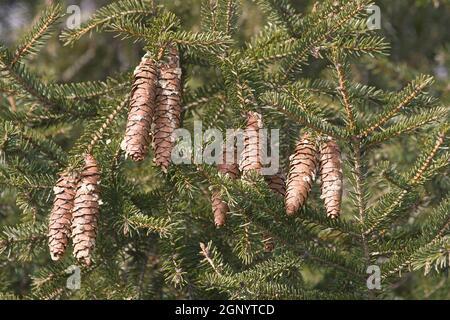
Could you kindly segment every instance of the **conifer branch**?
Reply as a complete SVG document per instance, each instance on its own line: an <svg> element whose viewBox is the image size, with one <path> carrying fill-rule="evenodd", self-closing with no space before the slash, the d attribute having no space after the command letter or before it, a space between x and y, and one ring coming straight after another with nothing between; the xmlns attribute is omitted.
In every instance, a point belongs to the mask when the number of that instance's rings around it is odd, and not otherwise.
<svg viewBox="0 0 450 320"><path fill-rule="evenodd" d="M8 156L19 155L19 157L24 158L29 156L33 153L37 153L41 156L46 157L45 161L51 161L59 165L63 165L66 161L66 157L62 149L46 137L19 124L17 125L10 121L0 121L2 125L0 132L3 136L4 141L0 140L3 146L3 152L7 152Z"/></svg>
<svg viewBox="0 0 450 320"><path fill-rule="evenodd" d="M222 276L222 275L218 268L215 264L210 255L210 246L207 247L204 243L200 243L201 253L204 258L209 264L214 271L218 276Z"/></svg>
<svg viewBox="0 0 450 320"><path fill-rule="evenodd" d="M353 172L355 176L355 187L356 205L358 212L358 218L362 231L366 223L366 196L364 182L364 174L363 170L361 142L358 138L353 142L354 156L354 165ZM363 232L361 232L361 241L366 265L369 266L371 263L371 250L367 239L367 235ZM373 293L369 290L369 295L373 298Z"/></svg>
<svg viewBox="0 0 450 320"><path fill-rule="evenodd" d="M304 63L309 53L316 47L318 47L323 44L326 40L330 38L342 28L350 21L355 18L364 11L369 2L365 0L358 0L354 1L351 1L344 5L337 15L337 19L331 25L325 20L322 32L315 32L315 34L311 35L311 38L305 37L307 39L305 42L301 42L297 45L300 50L296 50L295 57L287 65L283 70L284 76L282 76L281 81L283 82L287 81L294 70L298 65Z"/></svg>
<svg viewBox="0 0 450 320"><path fill-rule="evenodd" d="M422 92L433 80L433 78L429 77L422 76L415 81L410 84L402 93L402 99L398 102L390 107L378 117L370 124L368 125L367 129L365 129L358 135L362 138L366 137L374 131L382 126L393 117L400 111L408 106L415 99L419 96Z"/></svg>
<svg viewBox="0 0 450 320"><path fill-rule="evenodd" d="M281 94L274 92L267 92L260 98L264 104L282 112L292 120L300 123L322 134L336 138L343 138L347 135L341 129L316 116L317 115L307 113L301 104L298 104Z"/></svg>
<svg viewBox="0 0 450 320"><path fill-rule="evenodd" d="M339 39L330 45L332 50L341 50L349 55L353 55L358 57L366 54L372 56L376 54L385 54L389 48L389 46L386 42L384 37L362 35L354 37L347 37Z"/></svg>
<svg viewBox="0 0 450 320"><path fill-rule="evenodd" d="M78 100L83 101L95 99L107 96L114 93L120 92L126 89L128 89L131 77L131 73L125 73L113 78L111 77L107 78L106 81L93 81L77 83L61 84L57 84L53 85L54 90L62 97L66 100Z"/></svg>
<svg viewBox="0 0 450 320"><path fill-rule="evenodd" d="M410 270L416 270L424 268L426 275L430 270L432 265L434 262L436 270L438 267L445 268L448 260L449 245L450 245L448 237L442 237L436 236L428 239L431 239L429 241L413 242L413 244L392 257L387 264L382 273L382 279L387 279L401 273L404 269L408 268Z"/></svg>
<svg viewBox="0 0 450 320"><path fill-rule="evenodd" d="M237 8L237 1L235 0L228 0L227 3L226 23L226 34L231 35L233 29L235 25L236 14Z"/></svg>
<svg viewBox="0 0 450 320"><path fill-rule="evenodd" d="M372 134L364 140L367 148L368 147L382 143L386 141L394 139L400 136L422 128L426 125L437 122L445 117L448 113L448 109L444 107L435 107L437 108L432 108L411 116L400 116L396 119L395 123L387 128L380 131Z"/></svg>
<svg viewBox="0 0 450 320"><path fill-rule="evenodd" d="M84 35L95 29L102 29L109 23L117 19L128 18L135 21L137 18L155 14L153 3L153 1L147 0L121 0L106 6L98 10L90 20L82 25L78 28L73 30L67 30L62 33L60 38L64 43L64 45L70 45L80 39Z"/></svg>
<svg viewBox="0 0 450 320"><path fill-rule="evenodd" d="M353 107L350 101L350 98L344 73L344 68L342 64L336 60L335 65L336 70L338 77L339 83L338 92L341 94L343 103L347 116L348 123L350 132L353 132L356 126L355 119L355 112Z"/></svg>
<svg viewBox="0 0 450 320"><path fill-rule="evenodd" d="M231 42L229 36L222 32L197 33L193 33L184 31L178 31L174 32L168 32L162 37L162 41L167 43L171 42L179 45L183 48L199 53L213 55L223 54L228 48Z"/></svg>
<svg viewBox="0 0 450 320"><path fill-rule="evenodd" d="M43 45L47 39L50 35L50 29L61 17L61 4L56 4L49 7L45 9L38 21L33 27L27 34L18 46L12 58L11 65L13 66L28 54L35 54L37 51L39 46Z"/></svg>
<svg viewBox="0 0 450 320"><path fill-rule="evenodd" d="M202 105L205 105L215 100L219 100L222 101L226 98L222 92L216 92L216 93L208 95L209 96L198 96L189 100L188 99L186 103L184 103L184 110L192 110Z"/></svg>
<svg viewBox="0 0 450 320"><path fill-rule="evenodd" d="M176 226L168 219L157 217L146 216L141 213L137 211L130 216L127 220L127 224L128 224L134 228L139 229L145 229L149 232L153 232L158 233L162 237L168 237L172 233L172 229Z"/></svg>
<svg viewBox="0 0 450 320"><path fill-rule="evenodd" d="M98 141L102 139L104 133L110 126L115 120L118 114L128 105L129 100L127 97L122 103L118 105L106 119L102 125L100 127L92 136L92 138L87 149L87 154L91 154L93 149L98 142Z"/></svg>
<svg viewBox="0 0 450 320"><path fill-rule="evenodd" d="M13 59L8 51L4 48L0 46L0 70L6 73L8 77L12 80L21 88L31 95L34 99L40 103L45 107L55 107L58 103L52 99L52 95L50 91L44 86L42 82L33 75L21 64L13 64ZM24 96L27 100L27 95L23 95Z"/></svg>
<svg viewBox="0 0 450 320"><path fill-rule="evenodd" d="M12 251L16 254L18 259L24 261L29 259L30 255L34 250L38 250L42 248L39 244L43 243L47 238L44 224L25 223L21 225L13 227L6 227L0 231L0 254L7 250Z"/></svg>
<svg viewBox="0 0 450 320"><path fill-rule="evenodd" d="M270 22L283 26L286 28L292 37L300 37L300 31L299 27L301 19L300 18L301 16L294 8L289 1L283 0L254 0L268 17Z"/></svg>
<svg viewBox="0 0 450 320"><path fill-rule="evenodd" d="M184 15L180 17L149 0L110 1L77 29L64 31L60 38L68 46L95 30L100 31L95 47L102 50L126 38L136 43L132 50L118 55L122 69L136 53L137 46L155 58L148 69L140 67L133 77L128 71L106 79L73 83L48 83L33 73L35 60L23 63L25 56L36 53L48 39L61 14L61 5L49 6L13 52L0 45L0 166L1 212L7 219L0 228L0 298L18 290L10 275L16 271L33 279L20 290L20 298L193 299L292 299L381 298L400 294L390 286L401 272L442 272L449 267L450 198L446 191L450 156L448 141L448 106L437 103L442 87L440 82L431 96L426 91L432 77L419 76L399 92L390 92L355 82L369 70L371 83L393 88L414 70L397 67L386 58L377 63L358 59L386 53L389 46L381 36L368 30L365 12L370 0L317 0L310 12L299 12L297 8L311 8L313 1L299 5L289 0L252 0L258 8L236 0L201 0L201 23L191 24L184 3L167 5ZM252 173L249 166L264 167L262 159L235 167L232 178L223 168L199 163L169 166L173 145L180 143L180 151L191 160L192 152L181 147L181 143L193 144L186 136L173 139L172 131L180 127L192 132L201 118L203 129L216 128L223 134L228 128L261 127L243 121L242 115L263 115L265 128L280 128L280 145L269 147L247 144L241 159L253 150L274 160L275 152L280 151L278 180ZM54 204L52 190L66 221L50 221L57 244L60 231L71 223L79 227L73 242L76 258L96 261L93 268L82 268L82 289L74 293L65 287L67 267L77 263L69 255L55 265L41 259L48 235L45 221ZM168 170L162 171L149 162L133 163L126 158L122 127L125 121L142 134L136 150L150 149L150 131L156 128L162 138L154 154L164 160ZM79 172L82 156L89 152L98 162L85 165L75 194L88 196L71 212L72 195L61 191L62 182L54 178L66 168ZM378 294L367 290L367 266L381 263L383 290ZM281 177L289 165L298 189L309 189L289 193L296 199L291 203L281 196L289 187ZM260 31L249 37L247 13L266 16ZM135 96L135 110L125 117L131 84L143 91ZM105 67L94 58L91 76L103 74ZM220 139L208 142L202 134L201 145L210 151ZM298 148L299 138L308 136L308 148ZM311 185L317 169L320 173L320 187ZM95 254L83 250L96 240ZM58 54L51 70L60 70ZM109 59L112 69L118 69L117 59ZM266 251L268 238L277 246ZM401 137L393 146L384 143ZM401 74L392 78L393 70L402 70ZM79 223L90 215L92 223ZM364 62L353 69L353 60ZM53 257L61 252L53 245ZM421 132L413 140L411 132ZM77 64L65 70L76 70ZM342 214L342 219L329 219Z"/></svg>
<svg viewBox="0 0 450 320"><path fill-rule="evenodd" d="M426 170L430 167L431 163L435 157L441 147L445 141L446 137L446 133L448 132L449 128L445 128L443 131L439 132L437 139L433 148L426 159L425 160L422 165L416 172L414 176L411 181L411 184L414 185L419 184L422 179Z"/></svg>
<svg viewBox="0 0 450 320"><path fill-rule="evenodd" d="M432 149L428 151L425 158L419 161L419 165L415 168L409 181L409 186L403 190L395 192L389 195L389 197L386 202L380 202L381 211L376 210L370 214L370 219L371 223L369 224L364 232L366 236L371 234L376 231L380 231L380 226L394 218L399 212L401 210L404 203L411 203L410 200L414 199L416 195L412 191L414 188L423 183L427 172L431 168L432 163L441 147L445 143L446 133L449 129L445 126L439 130L439 131Z"/></svg>

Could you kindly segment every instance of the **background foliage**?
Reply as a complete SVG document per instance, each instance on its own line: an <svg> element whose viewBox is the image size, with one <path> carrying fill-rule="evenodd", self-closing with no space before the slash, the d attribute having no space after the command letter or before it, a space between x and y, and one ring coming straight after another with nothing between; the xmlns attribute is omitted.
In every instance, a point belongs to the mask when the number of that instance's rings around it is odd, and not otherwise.
<svg viewBox="0 0 450 320"><path fill-rule="evenodd" d="M64 270L74 262L69 258L62 263L51 264L45 241L45 225L51 202L51 190L59 167L74 162L98 127L129 91L130 73L142 57L144 43L122 33L102 32L82 37L72 46L64 46L63 18L36 48L36 54L27 54L23 60L30 74L25 81L40 93L35 96L19 92L20 106L9 100L7 85L0 81L2 115L1 130L2 169L0 177L0 296L27 298L129 298L156 299L179 298L344 298L361 297L432 299L450 299L450 283L447 278L449 253L434 251L415 252L417 261L414 272L403 271L401 276L391 280L387 289L369 296L354 282L365 284L363 280L357 280L365 271L347 264L349 259L337 254L335 249L350 240L338 232L346 229L351 236L352 229L347 226L348 214L337 226L329 222L318 224L320 207L313 206L308 218L289 229L290 222L278 217L285 228L271 230L276 238L284 233L297 238L291 243L280 243L273 254L263 253L259 230L245 227L249 217L236 209L226 229L214 230L207 196L197 201L197 196L207 192L203 179L222 184L206 167L205 177L199 177L193 168L178 168L166 178L146 163L138 166L121 160L117 138L123 133L123 112L117 122L110 126L98 145L103 151L97 153L106 187L102 195L108 209L102 216L98 254L103 258L90 269L83 270L83 289L74 293L64 288L66 276ZM388 91L399 91L416 78L419 84L427 82L420 74L434 75L435 82L427 89L431 97L419 102L434 104L436 98L443 107L450 104L450 35L448 28L450 5L446 0L390 1L376 1L382 11L382 33L389 44L388 55L362 56L347 66L353 82ZM408 250L423 246L420 232L448 220L450 180L448 163L443 156L438 176L424 182L416 199L410 199L414 209L401 217L402 228L389 234L387 245L378 247L381 253L384 249ZM380 196L388 188L401 190L410 170L435 142L427 140L439 131L447 135L445 128L434 125L378 146L367 158L368 176L382 175L395 178L393 183L375 181L366 186L373 198ZM189 129L194 118L202 117L204 122L214 123L221 106L213 85L206 97L214 97L210 109L196 108L205 92L195 90L210 84L210 79L217 76L204 62L210 52L194 46L185 50L186 69L189 74L185 99L186 125ZM0 1L0 37L2 45L11 48L20 47L34 20L51 1ZM242 1L235 31L236 48L243 48L250 37L261 31L270 16L251 0ZM157 1L180 19L181 30L202 31L201 0ZM315 59L302 69L302 77L310 79L334 79L325 59ZM74 100L66 99L54 107L57 112L38 114L27 118L27 123L21 122L21 110L54 103L50 93L54 90ZM114 1L61 1L62 9L71 4L81 5L84 20L97 9ZM246 186L225 183L235 202L244 209L253 207L244 196ZM382 94L359 87L371 99L363 106L372 112L386 101ZM273 196L253 194L254 202L261 196L264 209L282 211L279 199ZM309 248L300 254L296 243L317 238L328 245ZM293 0L292 4L299 13L312 11L315 1ZM309 262L308 251L336 264L331 268ZM54 88L41 88L31 77L36 73L41 81L56 83ZM338 105L326 97L312 97L335 111ZM435 255L438 272L421 262ZM260 225L267 225L271 220L262 210L258 217ZM356 276L338 271L341 265L356 269ZM127 30L127 21L117 22L113 29ZM68 82L81 83L85 81L103 81L89 84L61 85ZM449 113L433 109L443 121ZM421 223L433 213L436 218L432 223ZM198 244L210 242L212 247L202 250ZM411 232L406 241L400 240L402 232ZM298 137L298 127L293 127L291 139ZM225 36L215 38L219 49ZM41 143L42 137L51 138L52 143ZM273 114L274 124L280 123L279 115ZM287 155L292 146L291 140L284 150ZM213 262L203 258L206 250ZM266 101L275 101L275 96L266 96ZM17 113L4 111L17 107ZM212 270L211 265L220 266L220 270ZM351 207L350 200L346 200L345 208ZM440 247L449 249L448 241ZM22 124L13 126L11 120ZM252 283L252 290L244 290ZM378 98L382 103L371 103Z"/></svg>

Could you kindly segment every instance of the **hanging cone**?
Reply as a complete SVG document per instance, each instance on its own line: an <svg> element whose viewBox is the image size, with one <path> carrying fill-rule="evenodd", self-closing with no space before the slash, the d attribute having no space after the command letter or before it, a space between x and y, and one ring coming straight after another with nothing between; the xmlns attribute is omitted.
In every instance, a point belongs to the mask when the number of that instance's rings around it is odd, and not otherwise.
<svg viewBox="0 0 450 320"><path fill-rule="evenodd" d="M163 172L167 172L171 159L171 154L175 143L174 130L180 127L182 109L181 104L181 97L182 85L181 80L182 72L180 66L178 49L174 46L169 47L169 62L160 66L160 74L158 84L158 89L153 134L153 146L155 153L155 160L156 165L160 166Z"/></svg>
<svg viewBox="0 0 450 320"><path fill-rule="evenodd" d="M285 201L286 209L286 213L289 215L293 215L298 211L300 207L304 205L312 186L312 182L315 177L317 165L317 156L318 152L316 144L311 138L309 134L305 134L297 144L294 154L290 158L290 167L287 184L287 189Z"/></svg>
<svg viewBox="0 0 450 320"><path fill-rule="evenodd" d="M259 141L260 131L263 127L262 118L261 114L254 112L247 112L247 121L246 128L244 134L244 147L241 155L240 164L240 169L244 176L251 171L255 171L259 173L262 168L262 153L263 151Z"/></svg>
<svg viewBox="0 0 450 320"><path fill-rule="evenodd" d="M150 141L150 133L153 116L155 108L157 73L156 64L147 52L142 59L139 65L134 72L134 82L132 87L130 105L124 142L124 149L128 158L128 156L134 161L143 161L148 152Z"/></svg>
<svg viewBox="0 0 450 320"><path fill-rule="evenodd" d="M333 219L340 217L340 210L343 188L343 179L341 153L338 144L330 138L329 138L321 144L320 153L320 166L321 188L321 197L324 201L325 207L327 212L327 216Z"/></svg>
<svg viewBox="0 0 450 320"><path fill-rule="evenodd" d="M224 225L226 221L226 215L229 211L229 208L226 202L223 201L221 197L220 192L213 190L211 198L212 209L214 214L214 221L216 226L220 227ZM219 172L227 176L232 179L237 179L239 175L239 169L236 163L236 148L234 148L234 154L232 150L227 157L227 152L224 146L223 152L223 156L222 163L217 166ZM233 159L232 163L227 163L227 159Z"/></svg>
<svg viewBox="0 0 450 320"><path fill-rule="evenodd" d="M85 165L81 173L77 187L73 211L72 230L72 238L74 249L74 256L82 263L89 266L91 263L91 257L95 244L96 238L100 204L99 197L100 192L99 187L100 175L98 166L96 161L92 155L85 155Z"/></svg>
<svg viewBox="0 0 450 320"><path fill-rule="evenodd" d="M270 176L266 177L266 181L269 187L273 192L282 196L285 197L286 193L286 181L285 176L281 171L275 175Z"/></svg>
<svg viewBox="0 0 450 320"><path fill-rule="evenodd" d="M211 203L214 215L214 222L217 227L221 227L221 226L225 225L226 219L226 215L229 211L229 208L226 202L223 201L221 197L220 192L214 191L213 190L211 197Z"/></svg>
<svg viewBox="0 0 450 320"><path fill-rule="evenodd" d="M264 252L268 253L272 252L275 248L275 242L273 238L268 233L264 232L263 235Z"/></svg>
<svg viewBox="0 0 450 320"><path fill-rule="evenodd" d="M234 150L227 151L225 147L224 147L222 152L223 156L222 159L222 163L218 164L217 168L220 173L225 175L233 179L237 179L239 175L239 167L237 163L237 151L235 147L233 148Z"/></svg>
<svg viewBox="0 0 450 320"><path fill-rule="evenodd" d="M74 203L77 179L75 175L66 172L61 174L59 179L53 189L55 194L52 211L51 212L49 222L49 229L48 233L50 254L53 261L57 261L62 257L68 244L68 240L70 236L71 230L72 211Z"/></svg>

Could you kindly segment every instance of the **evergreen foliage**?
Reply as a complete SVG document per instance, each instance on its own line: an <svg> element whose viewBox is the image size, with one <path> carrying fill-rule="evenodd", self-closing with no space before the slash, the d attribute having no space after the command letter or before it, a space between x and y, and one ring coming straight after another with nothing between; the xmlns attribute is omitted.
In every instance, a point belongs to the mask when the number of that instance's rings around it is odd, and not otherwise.
<svg viewBox="0 0 450 320"><path fill-rule="evenodd" d="M360 64L385 64L389 45L380 32L368 30L366 26L368 0L323 0L301 11L291 1L255 0L249 2L233 0L202 0L200 29L190 30L170 8L150 0L122 0L112 2L99 10L76 30L64 30L59 38L66 46L77 46L87 34L94 32L113 34L128 44L130 39L155 58L172 42L179 45L184 78L183 107L183 127L193 132L194 120L202 120L204 128L241 128L247 111L262 113L266 128L281 128L281 164L285 173L288 168L288 156L294 152L297 139L306 131L334 138L342 149L344 172L344 199L339 220L328 219L320 196L320 186L315 184L305 206L294 217L286 216L283 199L271 191L262 177L253 174L244 180L223 176L212 166L201 164L171 166L167 175L149 161L136 164L127 159L121 149L134 67L116 72L104 80L61 83L40 75L26 57L40 53L62 18L62 4L48 5L17 46L0 45L0 299L218 299L361 299L393 297L406 273L444 284L450 261L449 138L450 123L448 102L433 95L433 76L421 75L399 88L369 85L353 74ZM97 243L91 267L81 267L81 289L73 291L66 287L67 269L77 261L68 253L58 262L51 262L47 244L47 225L54 195L52 189L60 173L67 169L80 169L85 151L93 152L101 170L101 204ZM239 24L248 5L261 11L266 19L260 31L246 37L239 32ZM230 208L225 227L215 228L209 193L217 189ZM366 269L373 264L381 268L381 290L368 290ZM405 140L415 145L408 155L390 156ZM264 240L268 234L275 240L275 249L271 252L264 251ZM207 80L198 85L198 73L204 74ZM16 284L17 276L27 279L28 283Z"/></svg>

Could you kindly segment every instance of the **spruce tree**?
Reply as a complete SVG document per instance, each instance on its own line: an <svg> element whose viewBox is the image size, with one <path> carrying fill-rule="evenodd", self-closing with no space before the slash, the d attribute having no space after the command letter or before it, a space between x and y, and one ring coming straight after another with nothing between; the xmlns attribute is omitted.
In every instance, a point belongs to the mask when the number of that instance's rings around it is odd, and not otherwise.
<svg viewBox="0 0 450 320"><path fill-rule="evenodd" d="M367 29L368 0L321 0L301 11L292 0L202 0L200 29L191 31L167 5L148 0L118 0L106 5L76 29L67 29L57 36L66 47L74 48L93 32L113 34L129 45L130 39L140 45L142 61L123 73L119 69L107 79L81 82L57 82L39 74L28 57L39 54L64 19L62 4L55 0L43 8L23 39L13 48L0 43L0 176L2 211L0 227L0 298L43 299L392 299L405 276L425 275L444 282L449 260L450 201L447 184L439 189L430 188L447 177L450 158L448 136L450 125L448 107L431 93L434 78L422 74L396 91L364 84L354 75L360 63L384 64L390 46L379 32ZM195 122L201 121L204 129L242 129L248 133L239 161L227 167L203 163L175 164L168 159L176 146L171 134L180 126L194 133ZM280 129L280 172L269 176L262 174L261 145L249 138L265 128ZM264 25L255 34L245 35L238 29L249 5L264 14ZM73 266L81 269L81 287L75 291L65 285ZM398 158L393 156L399 141L414 142L416 148ZM19 293L13 281L15 268L30 280ZM372 287L371 273L379 267L381 287ZM202 150L211 141L201 141ZM225 148L222 153L237 154Z"/></svg>

